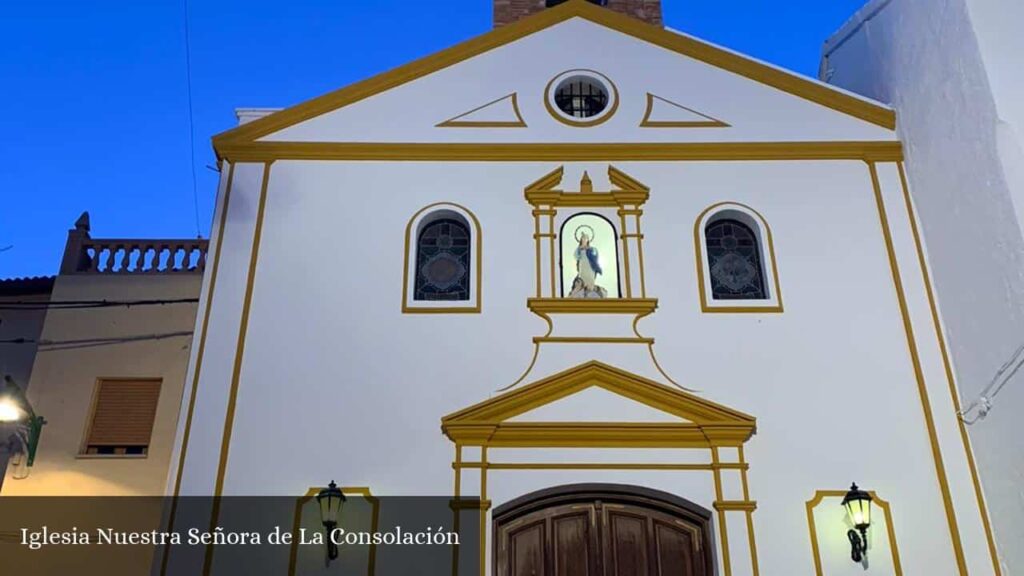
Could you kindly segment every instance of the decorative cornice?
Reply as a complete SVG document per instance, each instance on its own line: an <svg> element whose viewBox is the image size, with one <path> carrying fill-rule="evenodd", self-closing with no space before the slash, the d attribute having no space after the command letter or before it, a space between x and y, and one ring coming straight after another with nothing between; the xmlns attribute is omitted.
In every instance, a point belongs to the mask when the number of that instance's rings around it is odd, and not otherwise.
<svg viewBox="0 0 1024 576"><path fill-rule="evenodd" d="M897 161L903 160L902 144L898 141L738 142L690 143L403 143L329 142L268 142L226 142L218 147L219 155L233 162L262 162L278 160L412 161L541 161L558 162L601 161L715 161L832 160Z"/></svg>

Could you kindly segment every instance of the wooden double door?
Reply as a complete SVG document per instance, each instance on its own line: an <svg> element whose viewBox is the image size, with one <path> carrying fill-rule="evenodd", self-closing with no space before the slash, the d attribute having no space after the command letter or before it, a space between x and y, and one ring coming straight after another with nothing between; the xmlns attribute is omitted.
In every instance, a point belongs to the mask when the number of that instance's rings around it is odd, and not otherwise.
<svg viewBox="0 0 1024 576"><path fill-rule="evenodd" d="M494 575L502 576L712 576L714 556L709 512L672 495L636 487L613 485L575 485L546 490L516 500L495 510L493 534Z"/></svg>

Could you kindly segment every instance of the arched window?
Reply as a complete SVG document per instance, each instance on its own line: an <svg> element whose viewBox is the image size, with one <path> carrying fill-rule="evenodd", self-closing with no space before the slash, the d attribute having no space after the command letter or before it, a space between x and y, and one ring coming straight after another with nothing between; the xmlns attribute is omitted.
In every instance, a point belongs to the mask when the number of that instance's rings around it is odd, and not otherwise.
<svg viewBox="0 0 1024 576"><path fill-rule="evenodd" d="M414 300L429 301L468 301L470 297L471 237L468 223L458 214L438 214L437 218L421 224L417 237Z"/></svg>
<svg viewBox="0 0 1024 576"><path fill-rule="evenodd" d="M722 218L710 222L705 229L705 238L712 291L712 297L717 300L762 300L768 298L760 246L756 234L750 227L736 219Z"/></svg>
<svg viewBox="0 0 1024 576"><path fill-rule="evenodd" d="M763 217L754 209L739 203L724 202L710 206L701 213L694 226L694 237L698 268L698 286L702 311L731 313L746 312L783 312L783 307L771 229Z"/></svg>
<svg viewBox="0 0 1024 576"><path fill-rule="evenodd" d="M479 224L475 216L462 206L449 203L438 203L423 208L412 217L406 228L405 278L403 292L403 312L480 312L480 256L481 242Z"/></svg>

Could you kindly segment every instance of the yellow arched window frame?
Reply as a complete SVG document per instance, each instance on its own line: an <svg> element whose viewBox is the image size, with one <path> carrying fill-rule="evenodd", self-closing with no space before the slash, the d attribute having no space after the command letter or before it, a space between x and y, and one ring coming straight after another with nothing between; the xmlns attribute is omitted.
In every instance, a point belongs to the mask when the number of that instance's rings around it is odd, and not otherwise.
<svg viewBox="0 0 1024 576"><path fill-rule="evenodd" d="M479 221L473 212L461 205L453 202L438 202L423 207L412 216L406 226L404 246L402 308L402 313L480 313L482 303L482 233ZM456 301L448 300L415 300L416 265L419 246L418 237L424 225L436 218L455 215L469 226L471 248L469 272L469 299Z"/></svg>
<svg viewBox="0 0 1024 576"><path fill-rule="evenodd" d="M783 304L773 238L771 230L763 216L757 211L749 206L736 202L720 202L708 207L701 212L694 225L694 242L695 246L698 288L702 313L783 313ZM755 234L760 252L763 279L767 292L767 298L759 299L715 300L712 295L710 263L707 253L705 231L710 224L725 218L736 219L751 229Z"/></svg>

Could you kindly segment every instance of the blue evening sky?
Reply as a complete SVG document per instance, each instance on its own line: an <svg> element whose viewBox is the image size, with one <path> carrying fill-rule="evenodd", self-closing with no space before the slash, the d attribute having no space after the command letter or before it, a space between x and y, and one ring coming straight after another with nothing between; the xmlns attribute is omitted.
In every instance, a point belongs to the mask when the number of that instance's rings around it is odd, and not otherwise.
<svg viewBox="0 0 1024 576"><path fill-rule="evenodd" d="M183 238L197 235L188 128L183 0L0 0L0 278L53 274L58 268L68 229L83 210L90 211L94 237ZM206 167L215 163L210 137L235 125L234 107L285 107L386 70L491 30L491 0L190 0L190 14L199 230L205 238L209 232L218 175ZM821 45L865 0L663 0L666 25L809 76L816 76Z"/></svg>

